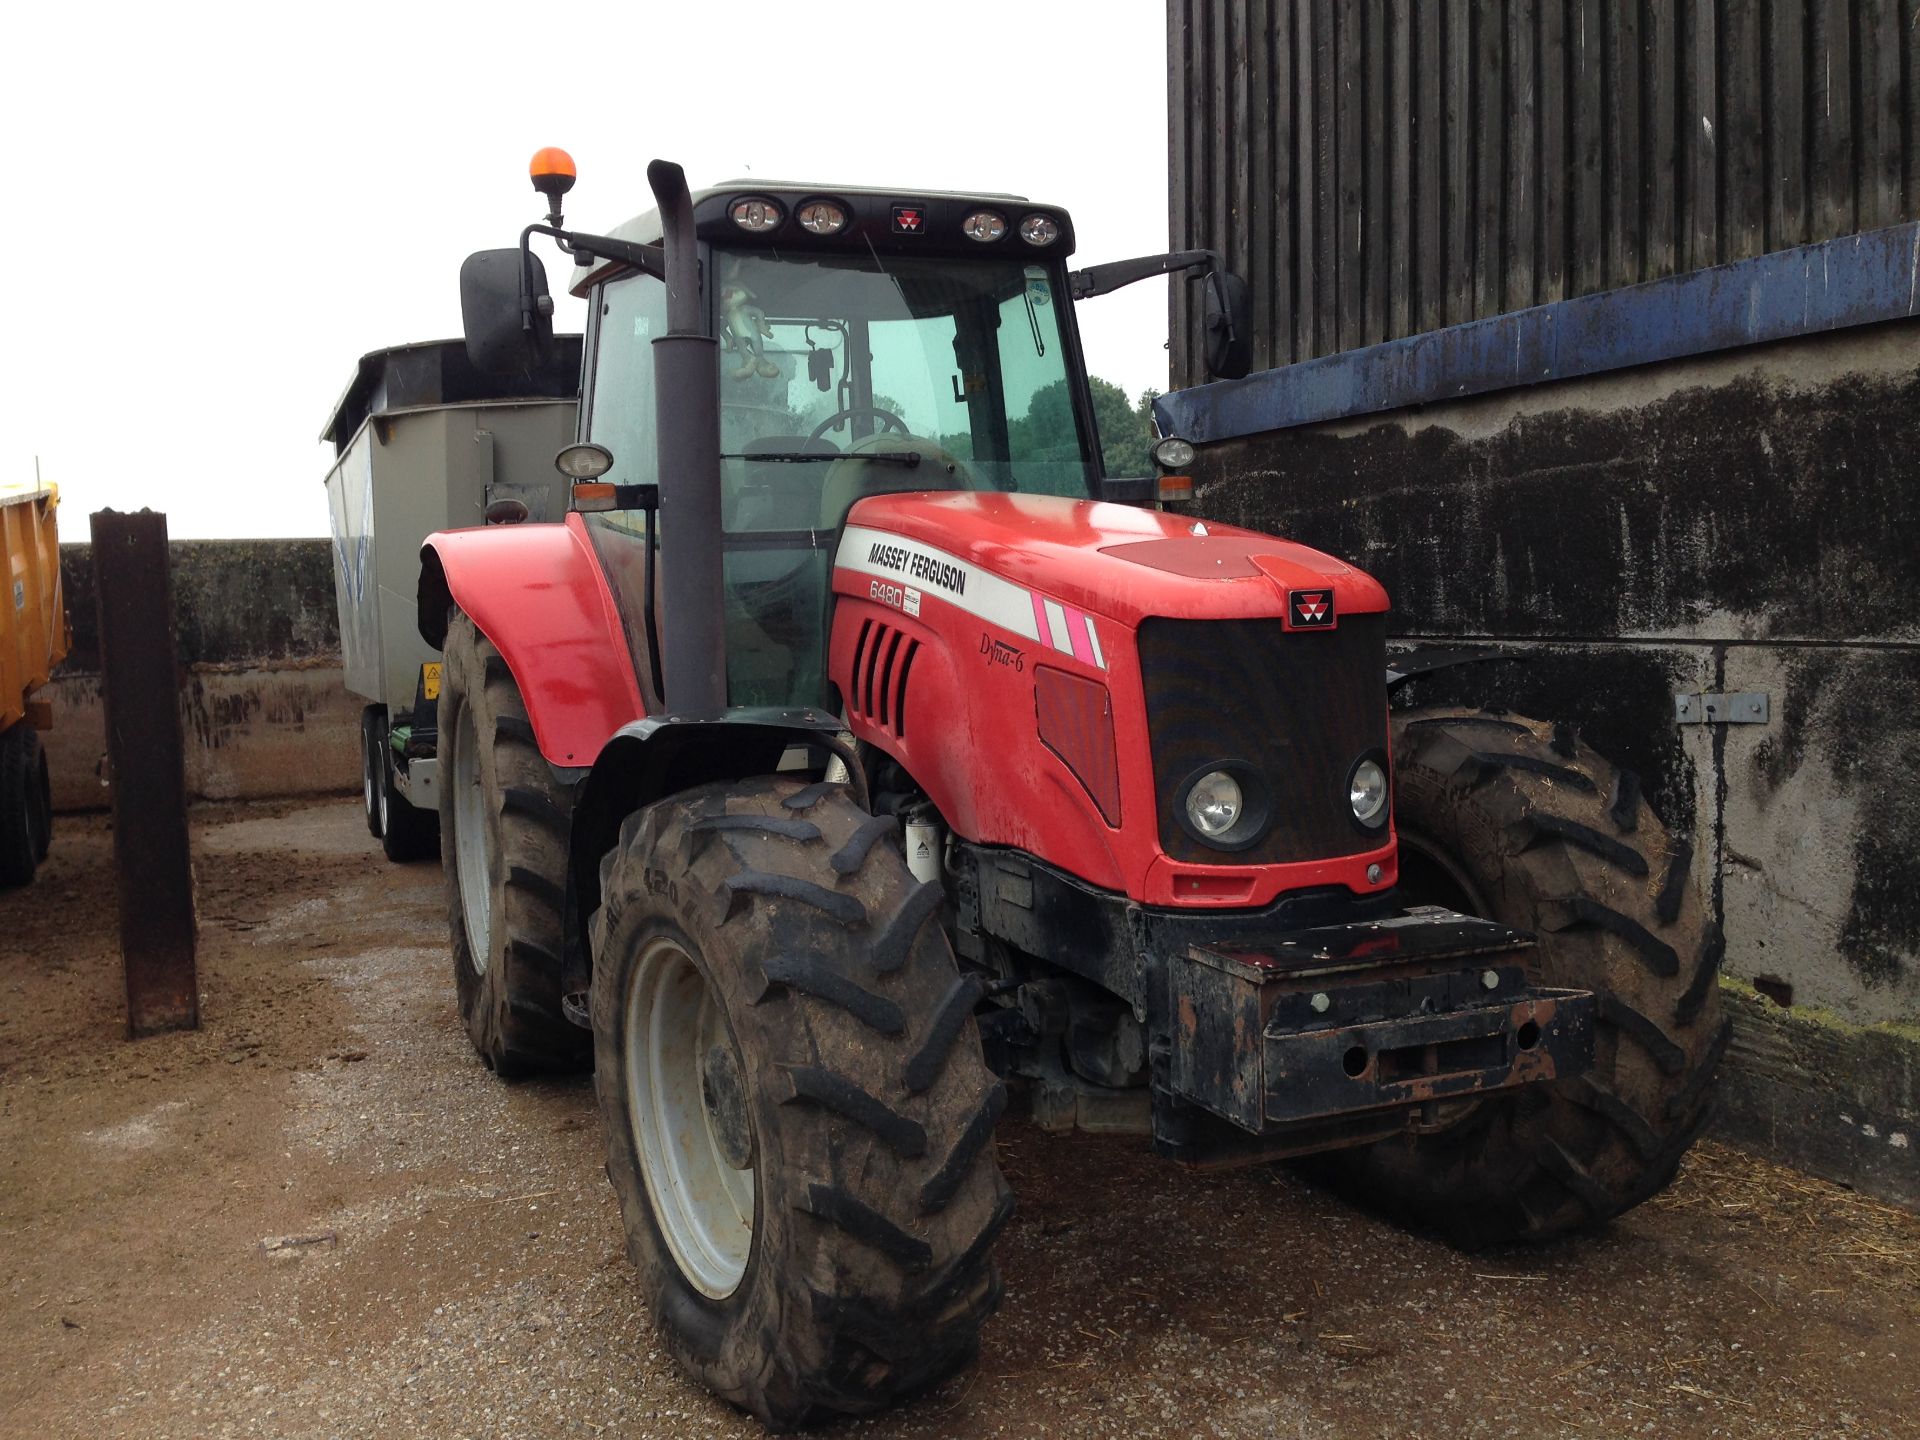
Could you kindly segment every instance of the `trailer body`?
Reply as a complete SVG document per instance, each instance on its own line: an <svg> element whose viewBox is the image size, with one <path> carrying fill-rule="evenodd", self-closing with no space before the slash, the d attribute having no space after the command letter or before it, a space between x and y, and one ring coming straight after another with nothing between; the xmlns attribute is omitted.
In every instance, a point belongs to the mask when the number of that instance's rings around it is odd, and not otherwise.
<svg viewBox="0 0 1920 1440"><path fill-rule="evenodd" d="M71 638L61 579L56 518L57 487L39 484L0 486L0 569L6 589L0 596L0 885L26 884L49 849L51 833L51 790L39 733L52 727L51 703L34 697L69 651Z"/></svg>
<svg viewBox="0 0 1920 1440"><path fill-rule="evenodd" d="M336 460L326 477L345 677L348 691L400 714L412 706L421 665L437 658L417 634L415 594L421 542L434 531L480 526L490 504L507 498L523 502L529 523L559 522L567 511L567 489L551 463L555 452L573 439L579 357L577 337L561 337L554 366L527 382L475 374L466 364L461 341L427 342L374 351L364 356L321 437L335 446Z"/></svg>
<svg viewBox="0 0 1920 1440"><path fill-rule="evenodd" d="M30 697L50 680L53 671L67 654L71 641L61 582L56 517L58 502L56 486L0 487L0 556L4 556L6 580L4 642L0 644L0 732L37 715L36 729L50 728L50 716L44 708L36 709Z"/></svg>
<svg viewBox="0 0 1920 1440"><path fill-rule="evenodd" d="M482 375L468 363L461 341L422 342L374 351L363 356L320 437L335 448L335 460L326 477L345 686L367 702L362 726L369 827L396 860L432 852L437 760L430 705L437 690L438 657L418 635L416 594L421 544L430 532L483 526L490 512L528 524L560 523L568 507L568 491L552 465L554 454L574 437L580 353L579 337L560 336L546 365L507 377Z"/></svg>

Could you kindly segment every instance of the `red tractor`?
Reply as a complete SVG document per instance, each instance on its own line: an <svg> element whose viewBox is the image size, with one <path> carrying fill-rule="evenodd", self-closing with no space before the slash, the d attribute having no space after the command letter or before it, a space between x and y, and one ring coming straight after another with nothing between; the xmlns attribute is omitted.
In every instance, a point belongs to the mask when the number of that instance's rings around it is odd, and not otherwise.
<svg viewBox="0 0 1920 1440"><path fill-rule="evenodd" d="M1714 942L1689 873L1690 849L1647 810L1636 782L1558 727L1497 712L1389 711L1388 597L1370 577L1297 543L1154 509L1155 482L1104 476L1071 302L1151 274L1190 273L1204 285L1215 373L1245 372L1246 289L1201 252L1069 271L1070 217L1021 198L739 182L690 195L678 166L649 167L657 208L604 237L563 228L571 161L543 151L534 173L552 212L513 248L470 256L461 275L468 350L483 369L537 366L551 345L550 297L530 236L546 234L577 263L572 290L589 303L579 438L556 462L575 481L566 521L434 534L423 549L419 628L446 657L438 708L445 869L460 1008L479 1055L502 1076L592 1064L629 1250L665 1342L702 1383L775 1426L883 1406L967 1364L1001 1290L991 1248L1014 1207L991 1141L1013 1086L1045 1127L1137 1131L1170 1159L1212 1165L1316 1154L1359 1196L1469 1243L1550 1237L1608 1219L1660 1190L1701 1126L1720 1047Z"/></svg>

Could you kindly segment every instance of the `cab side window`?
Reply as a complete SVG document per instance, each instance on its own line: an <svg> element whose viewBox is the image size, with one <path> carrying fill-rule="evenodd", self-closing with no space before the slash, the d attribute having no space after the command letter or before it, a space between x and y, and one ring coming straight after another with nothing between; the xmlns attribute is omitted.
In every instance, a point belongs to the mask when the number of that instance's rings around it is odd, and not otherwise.
<svg viewBox="0 0 1920 1440"><path fill-rule="evenodd" d="M652 340L666 331L665 285L650 276L636 274L608 283L597 292L599 309L591 404L585 438L605 446L615 458L607 480L623 484L652 483L657 480L656 420Z"/></svg>

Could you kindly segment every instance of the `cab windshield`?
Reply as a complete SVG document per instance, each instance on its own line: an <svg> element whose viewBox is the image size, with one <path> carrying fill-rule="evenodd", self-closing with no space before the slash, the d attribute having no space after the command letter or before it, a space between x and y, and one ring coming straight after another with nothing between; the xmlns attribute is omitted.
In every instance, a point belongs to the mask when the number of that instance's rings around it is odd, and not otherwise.
<svg viewBox="0 0 1920 1440"><path fill-rule="evenodd" d="M756 252L717 255L716 329L720 337L721 444L729 530L838 528L852 502L866 494L919 489L976 489L1087 496L1094 477L1073 416L1057 289L1046 268L1005 259L918 259L867 255L795 256Z"/></svg>

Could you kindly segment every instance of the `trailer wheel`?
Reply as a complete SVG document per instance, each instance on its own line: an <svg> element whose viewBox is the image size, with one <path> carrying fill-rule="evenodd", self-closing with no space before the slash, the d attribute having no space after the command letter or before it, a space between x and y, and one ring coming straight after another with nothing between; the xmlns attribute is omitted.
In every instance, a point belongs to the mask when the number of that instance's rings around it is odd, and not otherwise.
<svg viewBox="0 0 1920 1440"><path fill-rule="evenodd" d="M380 775L377 815L383 852L393 863L410 863L436 857L440 850L440 817L438 811L415 806L399 789L388 723L383 715L378 728Z"/></svg>
<svg viewBox="0 0 1920 1440"><path fill-rule="evenodd" d="M1013 1210L991 1143L1006 1092L986 1069L972 1013L982 991L958 971L937 917L942 888L914 883L897 840L897 822L858 809L840 786L767 779L697 788L630 816L602 866L602 905L593 918L596 1085L627 1242L660 1335L681 1364L712 1391L782 1429L822 1416L875 1411L969 1364L1000 1292L990 1246Z"/></svg>
<svg viewBox="0 0 1920 1440"><path fill-rule="evenodd" d="M383 756L386 743L387 726L383 706L369 705L363 708L361 727L362 747L363 804L369 833L376 839L383 838L384 774Z"/></svg>
<svg viewBox="0 0 1920 1440"><path fill-rule="evenodd" d="M1708 1117L1713 1075L1727 1042L1716 982L1724 945L1705 913L1691 873L1691 843L1668 832L1641 798L1639 780L1581 744L1570 729L1510 715L1436 710L1394 716L1395 803L1402 858L1402 892L1410 903L1438 903L1535 932L1540 940L1528 967L1536 984L1592 990L1598 999L1594 1067L1585 1075L1471 1103L1449 1128L1397 1137L1329 1160L1364 1200L1469 1246L1550 1238L1616 1217L1665 1188Z"/></svg>
<svg viewBox="0 0 1920 1440"><path fill-rule="evenodd" d="M36 735L36 747L38 751L37 776L37 815L38 823L36 849L36 860L42 862L47 859L51 849L53 818L53 810L50 768L45 749L39 743Z"/></svg>
<svg viewBox="0 0 1920 1440"><path fill-rule="evenodd" d="M0 887L24 886L33 880L38 862L46 854L41 816L45 783L45 765L36 729L24 719L0 734Z"/></svg>
<svg viewBox="0 0 1920 1440"><path fill-rule="evenodd" d="M442 689L439 702L441 851L449 903L453 964L460 1012L475 1049L486 1064L505 1078L581 1067L591 1053L589 1036L565 1019L561 1005L560 955L571 796L539 753L519 689L500 654L463 612L455 610L446 635Z"/></svg>

